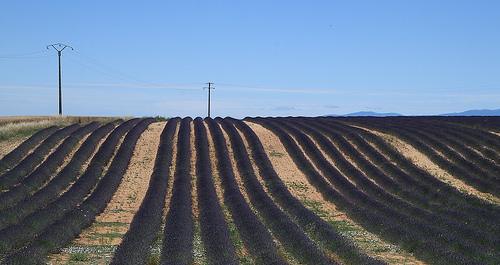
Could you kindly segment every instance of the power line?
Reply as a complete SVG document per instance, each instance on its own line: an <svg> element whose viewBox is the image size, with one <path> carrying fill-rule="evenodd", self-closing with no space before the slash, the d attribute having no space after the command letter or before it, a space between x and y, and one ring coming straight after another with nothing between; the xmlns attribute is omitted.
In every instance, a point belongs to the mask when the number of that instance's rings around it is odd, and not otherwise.
<svg viewBox="0 0 500 265"><path fill-rule="evenodd" d="M95 65L105 69L116 74L128 79L138 81L141 83L148 83L148 82L138 78L122 72L117 70L113 68L103 64L79 52L75 51L74 53L79 57Z"/></svg>
<svg viewBox="0 0 500 265"><path fill-rule="evenodd" d="M116 76L117 75L112 75L103 71L96 69L79 62L75 60L70 58L71 57L65 56L63 55L64 58L86 68L87 68L100 73L116 79L118 79L126 82L130 82L130 80Z"/></svg>
<svg viewBox="0 0 500 265"><path fill-rule="evenodd" d="M136 77L117 70L85 55L77 51L74 51L74 54L78 57L104 70L102 71L84 64L76 61L65 56L69 60L74 62L82 66L113 78L121 80L127 82L140 85L146 87L158 88L162 88L162 86L157 84L151 83L142 79Z"/></svg>
<svg viewBox="0 0 500 265"><path fill-rule="evenodd" d="M42 50L42 51L33 52L16 54L0 54L0 58L5 59L16 59L33 58L37 58L50 57L48 56L29 56L32 55L48 52L46 50Z"/></svg>

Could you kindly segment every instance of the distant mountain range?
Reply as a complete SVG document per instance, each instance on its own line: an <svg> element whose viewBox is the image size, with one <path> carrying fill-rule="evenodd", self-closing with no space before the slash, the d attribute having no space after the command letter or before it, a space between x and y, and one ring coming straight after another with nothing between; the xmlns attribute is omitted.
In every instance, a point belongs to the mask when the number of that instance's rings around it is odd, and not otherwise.
<svg viewBox="0 0 500 265"><path fill-rule="evenodd" d="M493 110L487 109L484 109L480 110L470 110L462 112L454 113L450 113L434 115L423 115L426 116L500 116L500 109ZM383 117L402 116L406 116L401 114L395 113L380 113L369 111L360 111L362 112L358 112L341 115L332 114L330 115L324 115L327 116L332 116L347 117L360 116Z"/></svg>
<svg viewBox="0 0 500 265"><path fill-rule="evenodd" d="M453 113L443 114L439 116L500 116L500 109L492 110L487 109L483 109L481 110L470 110L458 113Z"/></svg>

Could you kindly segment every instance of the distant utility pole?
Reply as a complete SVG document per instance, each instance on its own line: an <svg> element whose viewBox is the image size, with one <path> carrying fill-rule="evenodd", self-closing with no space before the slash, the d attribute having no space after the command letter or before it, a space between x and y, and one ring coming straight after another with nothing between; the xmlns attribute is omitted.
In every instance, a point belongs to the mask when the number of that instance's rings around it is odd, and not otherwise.
<svg viewBox="0 0 500 265"><path fill-rule="evenodd" d="M62 115L62 102L61 75L61 52L67 47L71 48L72 50L74 49L70 46L64 44L58 43L57 44L47 45L47 49L49 49L50 46L54 48L58 53L59 65L59 115Z"/></svg>
<svg viewBox="0 0 500 265"><path fill-rule="evenodd" d="M204 87L204 89L208 89L208 116L210 119L210 91L211 89L215 89L216 88L210 86L214 83L208 82L207 85L208 83L208 87Z"/></svg>

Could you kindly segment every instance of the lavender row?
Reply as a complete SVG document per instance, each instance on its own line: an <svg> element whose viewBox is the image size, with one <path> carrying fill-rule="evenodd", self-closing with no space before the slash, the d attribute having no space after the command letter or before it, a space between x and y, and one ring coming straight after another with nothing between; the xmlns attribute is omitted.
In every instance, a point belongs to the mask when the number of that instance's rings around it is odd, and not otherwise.
<svg viewBox="0 0 500 265"><path fill-rule="evenodd" d="M104 137L115 127L115 123L108 123L93 132L76 152L71 160L47 185L28 197L23 197L22 201L12 207L0 211L0 229L2 229L17 222L37 209L42 208L47 204L59 196L62 190L66 189L72 181L74 181L78 176L84 162L86 162L93 153L99 142Z"/></svg>
<svg viewBox="0 0 500 265"><path fill-rule="evenodd" d="M176 164L175 165L174 179L169 207L165 222L164 235L162 245L161 260L161 264L192 264L194 259L193 255L194 221L192 214L191 175L191 161L190 136L192 119L189 117L182 119L178 135Z"/></svg>
<svg viewBox="0 0 500 265"><path fill-rule="evenodd" d="M39 264L43 262L47 254L57 251L68 243L94 222L96 216L104 210L116 191L128 166L137 142L137 141L148 125L155 121L153 118L147 118L142 120L128 132L107 172L87 199L86 199L77 207L69 211L60 219L43 230L36 239L21 249L9 255L3 260L2 264Z"/></svg>
<svg viewBox="0 0 500 265"><path fill-rule="evenodd" d="M292 195L274 170L270 160L267 156L262 145L254 131L247 125L243 121L232 119L232 121L243 133L249 142L253 158L256 163L269 191L273 197L285 211L287 211L300 226L326 249L338 255L345 264L384 264L384 262L375 259L365 254L351 242L343 236L333 227L313 212L305 207L297 198Z"/></svg>
<svg viewBox="0 0 500 265"><path fill-rule="evenodd" d="M340 146L343 152L349 155L358 165L363 170L383 188L411 203L410 205L397 207L407 212L410 215L454 233L464 238L473 240L476 242L485 246L496 246L498 238L489 233L479 231L475 228L482 229L487 228L491 233L492 223L487 223L481 218L476 217L477 210L471 214L467 213L466 208L463 203L455 204L454 210L449 209L450 203L444 206L438 203L442 201L453 201L453 197L449 197L435 195L440 192L426 185L426 189L418 189L419 186L424 186L422 182L412 181L412 177L394 165L389 160L361 138L360 136L351 130L337 126L336 123L329 123L330 127L315 126L315 128L320 130L326 134ZM371 193L378 198L386 198L382 195L384 191L379 191L377 186L358 185L361 187L366 187L364 192ZM360 153L345 140L342 135L344 135L363 153ZM359 174L355 170L344 174L349 175ZM422 209L415 208L411 205L417 205ZM430 216L427 211L434 213L434 216ZM439 197L439 201L434 199ZM337 157L342 155L337 154ZM415 188L412 190L408 188ZM380 168L376 167L377 164Z"/></svg>
<svg viewBox="0 0 500 265"><path fill-rule="evenodd" d="M146 264L150 253L150 249L156 238L158 232L161 228L161 224L167 191L170 171L169 170L172 160L172 150L173 140L177 125L181 118L169 119L161 135L153 172L150 181L148 189L139 209L134 216L129 229L124 236L122 242L117 248L110 264Z"/></svg>
<svg viewBox="0 0 500 265"><path fill-rule="evenodd" d="M203 120L199 117L194 120L196 158L196 171L197 179L196 183L197 191L197 197L199 213L199 219L201 230L201 237L203 241L208 264L238 264L236 250L231 238L229 229L225 219L223 211L218 199L217 194L213 180L208 139L206 129Z"/></svg>
<svg viewBox="0 0 500 265"><path fill-rule="evenodd" d="M455 249L465 255L481 260L481 256L485 260L498 261L497 247L499 242L499 238L491 234L479 230L470 226L465 222L459 221L455 217L460 212L450 213L448 217L428 211L441 211L446 209L433 203L414 193L402 192L403 186L396 188L402 196L407 202L394 197L373 183L359 176L351 178L361 190L370 196L403 214L410 218L404 223L410 223L412 217L418 226L416 231L427 232L423 235L436 241L451 249ZM389 161L378 156L379 160L375 159L376 150L367 145L360 149L365 151L362 155L348 143L340 134L331 136L342 149L342 152L349 154L354 161L357 161L358 166L379 184L389 189L395 183L363 156L366 156L372 160L378 165L382 165L391 164ZM416 206L420 205L426 208L425 210ZM438 237L434 236L437 232L441 235ZM355 137L350 134L351 138Z"/></svg>
<svg viewBox="0 0 500 265"><path fill-rule="evenodd" d="M81 127L79 124L73 124L57 131L50 136L46 139L29 155L21 161L13 168L0 176L0 190L7 190L11 188L17 184L30 173L44 160L46 155L50 152L52 148L74 131Z"/></svg>
<svg viewBox="0 0 500 265"><path fill-rule="evenodd" d="M468 146L472 146L486 157L494 161L500 161L500 136L480 128L471 128L464 126L455 126L447 124L441 124L438 126L446 128L448 134L453 136L456 139L463 142Z"/></svg>
<svg viewBox="0 0 500 265"><path fill-rule="evenodd" d="M15 212L15 214L19 214L18 223L7 227L0 231L0 257L19 248L23 245L37 237L41 231L61 218L68 212L76 207L89 193L99 180L106 164L113 154L120 139L130 128L136 125L139 120L131 120L124 123L111 133L92 160L86 171L64 194L60 195L53 201L45 207L39 208L30 208L25 212ZM51 197L57 196L58 193L45 192L41 195L47 194ZM51 191L46 188L52 186L49 185L40 191ZM51 184L57 184L57 182L52 181Z"/></svg>
<svg viewBox="0 0 500 265"><path fill-rule="evenodd" d="M457 141L450 138L445 134L436 131L436 128L432 130L427 126L416 128L413 124L396 125L389 121L388 127L391 127L396 129L405 131L439 152L447 159L461 168L469 175L482 182L487 187L485 191L490 192L498 197L500 194L500 186L496 183L500 183L500 178L495 177L499 170L499 168L488 160L484 158Z"/></svg>
<svg viewBox="0 0 500 265"><path fill-rule="evenodd" d="M447 159L437 152L428 144L423 140L419 138L413 133L407 132L407 129L401 127L391 123L387 124L374 122L363 118L362 123L366 126L389 132L409 143L422 153L429 157L432 161L455 177L460 179L466 183L483 192L489 192L493 194L500 194L500 188L496 185L484 179L477 174L473 174L462 167L462 165ZM360 122L360 120L356 120L356 122Z"/></svg>
<svg viewBox="0 0 500 265"><path fill-rule="evenodd" d="M258 180L253 169L248 153L241 137L231 122L227 120L220 120L221 124L228 135L232 146L237 166L244 183L245 188L252 204L259 212L267 226L280 241L286 250L290 252L299 262L306 264L336 264L334 261L329 259L325 254L304 232L301 228L297 225L282 211L279 208L268 195Z"/></svg>
<svg viewBox="0 0 500 265"><path fill-rule="evenodd" d="M59 129L56 125L49 127L39 131L30 137L9 153L3 157L0 161L0 174L13 167L20 161L34 148L38 145L44 140Z"/></svg>
<svg viewBox="0 0 500 265"><path fill-rule="evenodd" d="M339 123L330 121L326 123L319 123L326 126L316 126L315 128L320 130L333 139L338 139L339 134L345 135L352 142L376 165L395 181L396 183L392 185L387 181L379 181L380 185L396 194L417 205L436 214L456 220L463 224L491 233L498 237L499 226L497 221L500 216L498 213L498 207L481 201L471 196L466 195L454 188L438 180L426 172L418 168L400 154L396 152L391 148L380 138L366 131L356 128L348 126L343 126ZM473 232L470 238L476 237L479 241L486 241L490 236L482 236L482 233ZM386 154L387 158L372 147L362 138L366 138L376 145L378 149ZM415 192L411 197L402 191ZM376 170L370 170L373 176ZM396 161L397 166L390 161Z"/></svg>
<svg viewBox="0 0 500 265"><path fill-rule="evenodd" d="M467 137L461 134L457 134L456 131L457 126L451 126L444 124L426 123L410 124L405 124L404 128L406 128L420 138L424 140L456 163L461 165L469 172L479 177L496 185L500 182L500 178L497 176L500 171L500 167L494 162L481 155L476 151L472 150L471 146L475 145L480 148L479 144L476 144L474 139L469 139L467 147L463 142L467 140Z"/></svg>
<svg viewBox="0 0 500 265"><path fill-rule="evenodd" d="M373 134L361 129L346 125L342 126L349 127L351 131L354 130L354 134L360 134L364 138L376 145L379 150L396 163L399 168L407 172L408 178L401 183L406 183L406 186L411 188L417 191L443 206L453 210L469 212L472 215L477 217L476 219L487 221L491 223L496 223L499 218L500 208L496 205L486 202L474 196L468 195L430 175L427 171L421 169L412 163L401 154L397 152L383 140ZM331 125L335 124L341 127L343 123L336 122L332 123L331 119L323 119ZM468 222L471 225L475 225L482 226L482 221ZM485 228L492 227L489 223Z"/></svg>
<svg viewBox="0 0 500 265"><path fill-rule="evenodd" d="M465 156L469 160L480 166L480 168L490 171L493 176L497 176L498 168L497 163L490 163L493 161L497 162L500 161L500 136L488 131L490 126L498 122L497 117L488 117L484 118L489 123L481 123L473 126L466 122L470 120L482 120L483 118L479 117L460 117L454 122L450 122L456 119L424 119L422 118L409 120L405 119L389 119L385 122L396 122L407 127L412 127L412 130L423 131L427 131L424 133L434 134L434 137L439 137L438 141L445 140L447 145L451 146ZM473 147L477 152L482 154L482 156L470 152Z"/></svg>
<svg viewBox="0 0 500 265"><path fill-rule="evenodd" d="M268 119L266 119L267 123L264 125L277 134L294 161L298 166L307 176L311 184L317 188L323 194L324 198L334 203L341 209L345 210L348 215L366 229L396 244L409 251L413 252L419 258L425 261L435 264L449 264L452 262L475 264L474 260L466 257L455 251L443 247L438 243L433 240L428 239L423 233L429 236L430 229L387 206L378 202L360 191L346 179L334 168L330 166L328 169L328 175L324 175L332 184L328 183L324 178L314 167L305 156L289 134ZM328 166L329 162L325 162L319 163L322 158L321 154L314 155L314 150L305 150L318 167ZM302 138L299 142L306 140ZM325 170L321 170L325 174ZM418 229L418 227L424 231Z"/></svg>
<svg viewBox="0 0 500 265"><path fill-rule="evenodd" d="M473 129L466 128L458 126L446 126L447 134L455 139L476 150L486 158L496 162L500 161L500 136L492 133L481 130Z"/></svg>
<svg viewBox="0 0 500 265"><path fill-rule="evenodd" d="M287 264L279 255L275 244L271 236L268 231L255 214L247 203L241 192L237 183L230 158L226 140L219 125L213 119L207 118L206 120L214 143L217 160L217 167L221 181L221 185L224 191L223 195L225 204L228 208L240 236L246 248L252 257L256 264Z"/></svg>
<svg viewBox="0 0 500 265"><path fill-rule="evenodd" d="M54 152L49 155L45 161L41 164L18 184L0 195L0 209L11 207L23 199L36 189L42 186L46 182L48 181L57 168L63 164L64 160L81 139L86 135L97 129L99 126L99 122L93 122L78 129L72 133L58 146Z"/></svg>
<svg viewBox="0 0 500 265"><path fill-rule="evenodd" d="M412 217L418 226L420 231L428 231L423 235L430 239L435 233L439 233L440 237L433 239L452 249L458 249L463 253L472 257L476 257L494 255L497 250L492 249L500 242L498 238L488 233L483 232L458 221L455 219L453 214L448 217L433 213L432 210L443 210L445 209L436 205L415 193L403 193L400 189L405 189L403 185L396 188L406 201L400 199L393 196L373 183L362 173L354 168L346 173L359 189L369 196L406 216L407 221L403 223L410 223ZM365 155L369 158L374 158L376 151L368 146L364 146L365 151L362 155L342 137L342 135L332 132L331 138L335 140L345 154L349 155L360 168L380 185L387 189L391 189L390 185L395 185L395 183L390 181L391 179L364 157ZM391 164L388 160L379 159L376 163L378 165ZM337 155L331 158L335 161L342 159L341 155ZM417 207L418 204L427 208L427 209ZM339 169L345 168L339 164ZM323 148L326 150L331 150L331 148ZM456 241L452 244L448 242ZM443 240L448 237L451 239Z"/></svg>

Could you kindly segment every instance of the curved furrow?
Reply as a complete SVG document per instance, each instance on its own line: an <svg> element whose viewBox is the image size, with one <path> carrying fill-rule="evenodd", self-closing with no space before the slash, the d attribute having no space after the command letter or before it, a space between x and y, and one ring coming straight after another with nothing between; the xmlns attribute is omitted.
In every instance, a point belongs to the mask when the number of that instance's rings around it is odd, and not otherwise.
<svg viewBox="0 0 500 265"><path fill-rule="evenodd" d="M18 183L35 169L44 160L46 156L52 149L56 145L69 135L76 130L81 127L79 124L74 124L61 129L54 133L43 141L34 151L21 161L13 168L0 176L0 190L7 190L18 184Z"/></svg>
<svg viewBox="0 0 500 265"><path fill-rule="evenodd" d="M75 153L71 160L49 183L32 195L27 197L24 196L20 202L11 207L0 211L0 229L17 222L35 210L44 206L59 196L60 192L68 187L70 183L80 176L80 171L84 163L90 158L101 139L107 135L116 125L113 123L108 123L93 132Z"/></svg>
<svg viewBox="0 0 500 265"><path fill-rule="evenodd" d="M230 119L233 124L243 133L249 144L252 154L254 160L259 169L260 174L266 183L266 186L273 197L280 205L284 210L288 212L301 227L305 231L324 248L339 256L345 264L384 264L384 262L375 259L365 254L351 242L343 236L325 221L313 212L305 207L297 198L292 195L274 170L270 160L265 152L261 142L253 130L241 120Z"/></svg>
<svg viewBox="0 0 500 265"><path fill-rule="evenodd" d="M235 127L231 124L229 120L219 120L230 139L239 172L242 177L246 191L252 204L259 212L268 228L272 231L275 237L283 244L284 248L292 254L299 262L307 264L335 264L335 262L329 259L314 243L304 232L301 228L297 225L282 211L279 208L268 195L257 178L253 169L248 153L241 137Z"/></svg>
<svg viewBox="0 0 500 265"><path fill-rule="evenodd" d="M460 165L470 173L495 185L500 182L500 178L496 177L500 171L500 167L471 149L469 146L465 146L462 142L467 139L464 137L459 137L458 139L450 137L450 133L444 130L443 126L441 124L429 123L403 123L405 124L399 128L403 128L408 132L412 133L424 141L443 154L449 159Z"/></svg>
<svg viewBox="0 0 500 265"><path fill-rule="evenodd" d="M174 136L180 118L173 118L168 121L160 137L160 141L153 171L150 181L148 189L139 209L134 216L129 229L123 237L121 244L117 248L110 264L146 264L150 251L152 245L156 239L158 231L160 230L167 191L170 172L169 168L172 161L172 148Z"/></svg>
<svg viewBox="0 0 500 265"><path fill-rule="evenodd" d="M100 126L99 122L93 122L78 129L72 133L58 146L54 152L49 155L45 161L41 164L18 184L0 195L0 210L13 206L17 203L25 198L36 189L40 188L48 181L58 168L63 164L64 160L83 137L95 130Z"/></svg>
<svg viewBox="0 0 500 265"><path fill-rule="evenodd" d="M436 122L441 123L445 123L456 124L470 128L480 128L493 131L500 132L500 116L458 116L452 117L440 116L442 117L420 117L420 119L425 120L429 119Z"/></svg>
<svg viewBox="0 0 500 265"><path fill-rule="evenodd" d="M421 199L413 200L412 203L420 205L423 208L436 213L441 216L447 216L448 218L456 220L467 226L472 226L498 236L499 226L497 221L500 216L492 210L499 210L494 205L482 202L476 198L466 195L446 184L439 181L424 171L419 169L400 154L396 152L380 138L364 130L332 122L324 123L314 121L308 123L328 136L333 140L338 138L335 131L345 136L358 146L358 148L389 176L401 185L396 186L386 185L383 187L398 194L400 190L406 189L414 191ZM361 138L361 135L369 140L391 160L386 158ZM473 237L478 237L478 241L485 241L482 239L490 236L480 237L481 233L476 233L472 231ZM483 206L489 210L479 208L477 206ZM407 200L412 197L402 196ZM395 161L398 166L394 165L391 161ZM411 176L406 173L410 172Z"/></svg>
<svg viewBox="0 0 500 265"><path fill-rule="evenodd" d="M480 128L485 130L492 131L500 132L500 116L415 116L413 117L390 117L393 118L403 119L407 121L411 120L420 121L426 121L435 123L440 124L449 124L457 126L461 126L473 129Z"/></svg>
<svg viewBox="0 0 500 265"><path fill-rule="evenodd" d="M229 154L226 140L219 125L213 119L207 118L206 122L208 126L214 143L217 160L217 167L223 190L224 203L226 204L246 248L249 252L256 264L287 264L280 256L274 243L272 237L247 203L240 190L234 174Z"/></svg>
<svg viewBox="0 0 500 265"><path fill-rule="evenodd" d="M462 142L467 146L475 149L485 157L490 159L497 164L500 162L500 136L483 129L483 127L474 127L472 128L464 124L441 122L421 120L419 118L418 123L422 126L431 126L436 131L442 132L458 141Z"/></svg>
<svg viewBox="0 0 500 265"><path fill-rule="evenodd" d="M406 124L403 125L390 123L386 126L392 127L396 129L403 130L430 146L439 152L448 160L461 168L472 180L476 180L476 183L480 184L486 188L484 191L491 193L500 198L500 178L493 175L466 158L472 156L474 160L479 161L478 160L482 161L485 158L478 158L478 156L470 152L466 154L458 152L461 151L456 149L457 145L450 146L458 142L449 143L451 142L446 135L440 134L434 131L430 132L424 128L416 128L413 126ZM467 152L467 150L462 150L463 152ZM437 137L433 135L439 135ZM458 146L459 150L460 146Z"/></svg>
<svg viewBox="0 0 500 265"><path fill-rule="evenodd" d="M27 156L29 152L42 142L44 140L60 128L54 125L39 131L27 139L9 153L4 156L0 161L0 174L1 174L10 169L14 167L20 161Z"/></svg>
<svg viewBox="0 0 500 265"><path fill-rule="evenodd" d="M166 216L162 246L161 257L161 264L192 264L194 260L193 253L194 228L195 224L192 213L191 177L190 173L191 165L191 160L190 137L191 129L190 124L192 119L189 117L182 119L178 135L177 148L177 154L172 191L168 212Z"/></svg>
<svg viewBox="0 0 500 265"><path fill-rule="evenodd" d="M91 194L77 207L69 210L62 218L55 220L40 232L35 237L30 243L17 251L6 256L1 264L38 264L43 263L47 254L56 252L80 234L82 230L91 225L94 221L96 216L102 212L116 191L128 166L137 142L140 136L144 131L155 119L147 118L142 120L129 131L117 152L108 170L99 182ZM43 220L39 219L38 222L33 222L26 224L25 229L31 229Z"/></svg>
<svg viewBox="0 0 500 265"><path fill-rule="evenodd" d="M311 133L313 138L319 142L321 139L320 145L344 173L347 176L365 193L377 200L413 218L418 219L427 224L465 240L470 240L486 248L497 248L500 242L499 238L470 226L466 223L475 219L471 216L463 220L458 221L456 216L462 213L449 211L418 194L406 189L404 185L400 185L389 177L377 167L364 157L370 158L376 165L391 165L391 162L381 155L375 149L359 138L353 142L361 147L362 153L355 149L341 134L334 131L329 131L329 137L339 145L340 151L336 151L334 146L322 139L320 134L298 123L288 122L304 131ZM347 160L342 157L342 153L348 155L359 167L364 173L353 167ZM351 139L356 138L357 135L349 134ZM391 191L399 197L396 197L386 191ZM375 179L376 184L368 179ZM442 213L448 213L448 216Z"/></svg>
<svg viewBox="0 0 500 265"><path fill-rule="evenodd" d="M427 189L433 189L443 195L436 197L434 194L430 197L446 206L451 207L456 204L468 204L475 209L478 206L491 213L500 213L500 206L485 202L473 196L468 195L461 192L452 186L439 180L426 171L420 168L411 162L404 156L395 150L388 144L378 136L363 129L358 128L327 118L317 119L312 122L322 124L327 127L343 128L353 132L355 136L357 133L372 143L392 161L397 164L398 167L406 172L417 181L426 186L421 189L421 193L427 193ZM408 186L412 188L421 186L414 183L408 183ZM363 122L356 124L363 126ZM346 133L346 135L350 135L350 133Z"/></svg>
<svg viewBox="0 0 500 265"><path fill-rule="evenodd" d="M105 164L112 156L118 142L123 134L130 129L129 125L134 126L138 121L132 120L129 122L125 122L114 131L106 140L102 145L84 174L72 185L70 189L56 199L45 207L35 208L28 208L25 212L17 211L12 214L19 215L15 217L18 221L13 225L6 227L0 231L0 257L20 247L26 242L28 242L37 236L43 229L63 216L68 211L75 207L78 203L82 201L95 185L99 179L104 169ZM58 194L48 192L49 196L57 196Z"/></svg>
<svg viewBox="0 0 500 265"><path fill-rule="evenodd" d="M333 143L338 139L347 139L357 146L360 152L365 153L371 161L388 175L392 177L392 180L380 181L380 184L386 183L386 187L394 193L408 188L408 192L415 192L422 196L430 198L434 203L439 202L448 202L448 195L439 195L433 186L438 186L438 189L442 189L447 185L439 182L427 185L428 180L435 180L435 178L429 175L424 182L415 179L411 176L392 164L392 162L403 164L409 164L408 160L388 146L377 136L361 129L330 120L306 119L299 119L300 122L314 129L307 132L310 134L314 134L316 139L320 139L322 144L328 145L332 144L322 139L328 137ZM386 152L383 155L376 150L367 143L363 138L368 138L382 152ZM313 130L323 133L319 135ZM419 195L407 194L411 197ZM350 145L345 140L341 142ZM377 171L377 174L384 174L380 171ZM353 156L362 156L360 155L350 154ZM384 156L386 155L389 159Z"/></svg>
<svg viewBox="0 0 500 265"><path fill-rule="evenodd" d="M483 154L484 146L476 139L485 138L490 135L490 133L476 134L476 138L472 138L457 128L458 126L451 127L447 126L442 126L438 124L432 124L432 126L422 128L422 131L445 143L451 147L464 157L468 161L472 163L490 174L490 181L494 182L498 182L499 178L497 177L500 172L500 159L493 160L487 157ZM488 141L487 145L491 143L491 147L499 146L497 138L497 141ZM498 158L498 153L496 153L496 154Z"/></svg>
<svg viewBox="0 0 500 265"><path fill-rule="evenodd" d="M500 194L500 190L496 188L496 186L480 177L477 176L464 169L461 165L451 161L441 155L431 146L420 139L412 133L410 133L396 124L377 123L368 119L362 121L363 126L368 126L376 130L388 132L405 141L427 156L432 161L455 177L463 181L467 184L482 192L488 192L498 196Z"/></svg>
<svg viewBox="0 0 500 265"><path fill-rule="evenodd" d="M459 117L460 122L450 123L445 119L436 121L431 119L427 124L431 124L440 131L442 130L446 130L448 134L453 135L457 141L465 141L466 144L473 146L486 157L492 160L497 164L500 163L500 137L497 130L489 127L497 122L497 117L484 117L484 122L478 123L468 123L469 120L483 120L483 117ZM426 119L420 119L417 121L424 123Z"/></svg>
<svg viewBox="0 0 500 265"><path fill-rule="evenodd" d="M422 192L426 194L425 189L429 188L437 192L438 196L434 195L430 196L434 201L452 209L463 210L463 206L472 214L485 219L496 223L500 216L500 206L482 200L474 196L463 193L456 188L436 178L426 171L418 167L401 154L396 151L383 140L373 134L361 129L325 118L321 122L327 122L328 126L335 126L348 127L368 140L376 145L378 149L382 151L387 156L412 177L421 183L427 186ZM411 183L410 187L417 187L419 186ZM359 123L360 127L365 123Z"/></svg>
<svg viewBox="0 0 500 265"><path fill-rule="evenodd" d="M235 247L231 238L228 226L225 220L223 211L218 199L214 183L212 177L212 166L210 160L210 156L208 139L206 129L202 119L199 117L194 120L196 159L196 171L197 179L196 183L197 189L197 196L199 215L199 220L201 228L201 237L203 241L208 264L238 264Z"/></svg>
<svg viewBox="0 0 500 265"><path fill-rule="evenodd" d="M333 183L333 187L323 179L323 176L317 172L288 133L279 128L269 119L264 120L259 119L255 121L260 123L277 134L298 166L310 179L311 183L323 193L325 199L330 200L346 211L349 216L368 230L380 235L390 241L409 251L414 252L416 257L425 261L433 263L448 264L451 262L465 262L475 263L473 259L463 256L459 251L444 248L439 242L452 239L450 243L454 248L457 241L462 241L457 238L451 238L445 235L443 238L436 237L437 234L432 235L436 230L408 217L381 203L376 201L359 190L347 180L334 168L330 166L327 177ZM311 157L319 167L326 166L330 163L319 164L317 159L321 159L321 155ZM462 247L460 243L457 247Z"/></svg>
<svg viewBox="0 0 500 265"><path fill-rule="evenodd" d="M500 136L494 134L490 132L485 131L478 129L470 129L457 126L450 127L446 126L446 133L458 141L464 142L467 146L472 147L483 156L492 161L496 165L500 164Z"/></svg>
<svg viewBox="0 0 500 265"><path fill-rule="evenodd" d="M364 158L365 154L361 154L348 143L340 134L334 137L336 143L340 145L343 153L347 154L362 168L365 173L355 174L356 171L351 170L349 174L354 174L357 176L351 178L362 192L384 205L388 206L387 212L384 211L387 216L395 215L399 215L402 224L410 224L416 227L416 231L420 231L424 236L440 242L451 249L455 249L472 257L484 256L489 258L495 256L496 251L490 248L499 245L500 240L496 237L467 226L455 221L454 219L446 218L415 206L388 193L369 180L368 175L381 183L385 183L394 184L381 171ZM317 145L303 136L306 136L297 130L292 133L298 138L298 142L304 147L307 153L319 160L316 164L323 172L327 177L332 168L318 151ZM421 198L414 194L410 196L406 193L406 198L416 203L422 202ZM283 126L287 126L283 123L275 121ZM287 128L288 132L292 132L291 128ZM434 206L431 203L427 206Z"/></svg>

